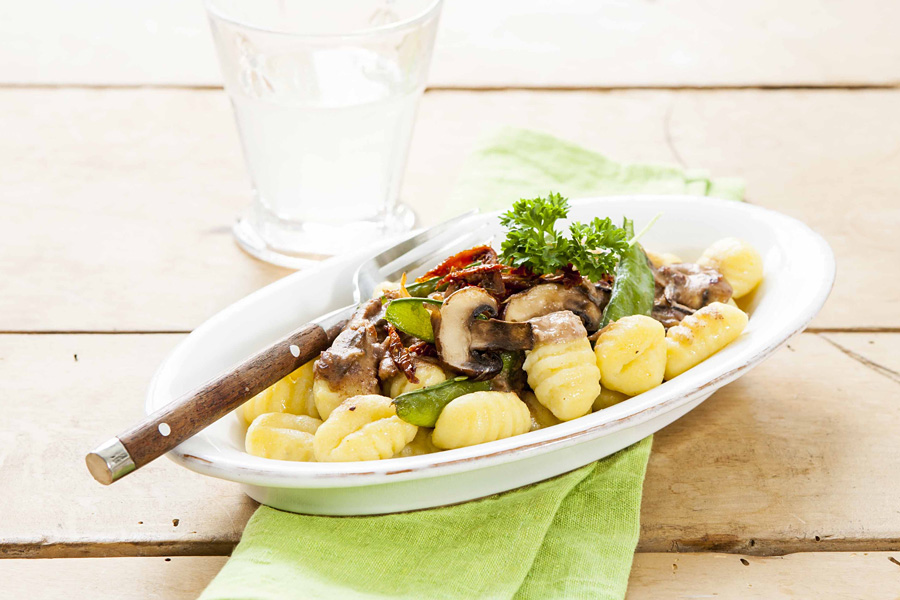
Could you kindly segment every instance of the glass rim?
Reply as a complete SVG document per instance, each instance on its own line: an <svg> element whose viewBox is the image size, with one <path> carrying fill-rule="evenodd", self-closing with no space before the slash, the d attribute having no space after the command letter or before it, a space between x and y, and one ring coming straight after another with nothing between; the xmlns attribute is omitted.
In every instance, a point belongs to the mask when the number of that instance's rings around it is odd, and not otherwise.
<svg viewBox="0 0 900 600"><path fill-rule="evenodd" d="M203 4L209 15L233 25L241 27L258 32L292 37L300 39L316 39L320 40L363 37L391 32L410 27L428 19L444 1L442 0L432 0L422 11L404 19L384 25L341 33L295 33L247 23L230 16L220 10L215 6L216 0L204 0Z"/></svg>

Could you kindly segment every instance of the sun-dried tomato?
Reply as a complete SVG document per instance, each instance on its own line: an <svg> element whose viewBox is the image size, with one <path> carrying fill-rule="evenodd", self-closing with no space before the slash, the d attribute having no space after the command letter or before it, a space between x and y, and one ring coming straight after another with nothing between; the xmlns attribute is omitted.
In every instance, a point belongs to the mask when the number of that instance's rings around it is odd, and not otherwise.
<svg viewBox="0 0 900 600"><path fill-rule="evenodd" d="M407 380L412 383L418 383L419 381L415 375L416 369L415 363L409 351L405 348L397 331L392 324L388 324L388 334L385 341L388 353L398 370L403 373Z"/></svg>
<svg viewBox="0 0 900 600"><path fill-rule="evenodd" d="M499 261L497 255L493 248L487 245L482 245L465 250L447 258L434 268L415 281L420 282L435 277L442 277L454 271L462 269L475 262L479 262L483 264L495 264Z"/></svg>
<svg viewBox="0 0 900 600"><path fill-rule="evenodd" d="M451 272L439 282L438 287L447 286L446 293L450 294L463 287L472 286L480 287L495 296L503 298L507 292L500 272L507 269L506 265L496 264L482 264Z"/></svg>
<svg viewBox="0 0 900 600"><path fill-rule="evenodd" d="M526 267L517 267L501 273L501 277L507 293L510 294L525 290L539 283L541 277Z"/></svg>
<svg viewBox="0 0 900 600"><path fill-rule="evenodd" d="M435 345L431 343L423 341L418 341L407 348L408 353L412 356L427 357L437 357L437 351Z"/></svg>

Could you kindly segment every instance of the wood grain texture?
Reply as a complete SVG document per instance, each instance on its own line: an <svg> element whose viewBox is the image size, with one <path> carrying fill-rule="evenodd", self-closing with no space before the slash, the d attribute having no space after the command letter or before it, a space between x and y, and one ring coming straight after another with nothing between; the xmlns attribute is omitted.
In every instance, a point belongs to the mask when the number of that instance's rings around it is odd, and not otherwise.
<svg viewBox="0 0 900 600"><path fill-rule="evenodd" d="M193 474L167 460L156 461L109 488L94 481L84 467L83 454L110 434L141 418L145 391L156 366L182 337L169 335L51 336L0 336L0 379L4 382L0 397L6 409L0 427L0 478L4 490L15 492L0 494L0 558L30 556L224 554L230 551L256 505L234 484Z"/></svg>
<svg viewBox="0 0 900 600"><path fill-rule="evenodd" d="M715 598L723 600L799 600L816 599L843 600L895 600L900 592L900 565L893 561L900 560L898 553L883 552L859 553L827 553L815 552L776 557L743 556L727 554L690 554L638 553L635 557L626 600L677 600Z"/></svg>
<svg viewBox="0 0 900 600"><path fill-rule="evenodd" d="M123 433L116 436L128 452L137 470L159 457L240 406L244 402L315 358L329 346L340 329L336 328L331 336L320 325L308 324L299 328L196 390L182 396L136 423ZM165 426L166 432L160 430Z"/></svg>
<svg viewBox="0 0 900 600"><path fill-rule="evenodd" d="M900 496L900 442L894 432L900 419L899 382L851 357L816 334L802 334L745 377L719 391L698 408L656 435L645 482L639 550L646 551L721 551L768 555L813 550L900 550L900 528L896 498ZM900 335L892 334L882 342L888 362L900 355ZM863 341L869 334L843 334Z"/></svg>
<svg viewBox="0 0 900 600"><path fill-rule="evenodd" d="M594 2L567 0L549 5L541 0L446 1L430 80L432 85L464 87L554 86L559 87L811 85L893 85L900 81L900 45L893 25L900 20L900 5L874 0L841 1L801 0L788 3L771 0L717 6L700 0L674 0L670 2ZM146 85L219 85L220 77L202 3L159 0L151 4L95 0L77 5L63 0L34 0L30 2L7 3L0 11L0 82L34 84Z"/></svg>
<svg viewBox="0 0 900 600"><path fill-rule="evenodd" d="M4 594L9 598L28 598L32 600L54 600L70 597L98 600L195 600L226 561L226 557L191 556L175 557L135 558L48 559L14 559L0 560L0 577L4 582Z"/></svg>
<svg viewBox="0 0 900 600"><path fill-rule="evenodd" d="M227 99L220 91L146 90L6 90L0 90L0 160L7 167L0 171L0 235L7 242L0 251L0 267L7 276L0 300L0 331L187 331L215 312L290 271L258 262L237 249L229 225L248 200L248 183ZM900 249L893 237L900 228L900 204L895 199L900 180L900 120L895 118L900 91L828 92L655 92L438 92L425 94L402 195L429 224L437 219L468 154L482 137L502 125L526 126L551 132L625 161L678 163L747 179L749 200L804 220L828 239L838 257L836 289L814 327L900 328L900 279L884 276L884 264L900 264Z"/></svg>
<svg viewBox="0 0 900 600"><path fill-rule="evenodd" d="M745 377L720 391L691 413L657 435L645 484L640 551L664 552L674 550L775 554L803 550L900 549L900 529L895 502L900 493L900 406L895 401L899 384L842 352L816 334L803 334ZM0 557L72 557L227 553L237 540L255 505L234 484L196 475L168 461L157 461L113 486L104 487L91 480L80 459L84 451L139 416L145 387L160 360L181 338L173 335L4 335L0 337L0 378L4 403L13 407L0 422L0 481L15 494L0 494ZM900 353L900 334L890 334L882 348L894 358Z"/></svg>
<svg viewBox="0 0 900 600"><path fill-rule="evenodd" d="M682 600L690 598L719 598L723 600L795 600L817 598L833 600L884 600L896 597L900 567L890 559L900 560L898 553L873 552L869 553L803 553L780 557L763 557L717 554L636 553L625 600ZM194 600L226 562L226 557L177 556L145 558L33 559L10 559L0 561L0 577L6 584L9 597L36 600L57 600L78 590L78 596L95 600Z"/></svg>

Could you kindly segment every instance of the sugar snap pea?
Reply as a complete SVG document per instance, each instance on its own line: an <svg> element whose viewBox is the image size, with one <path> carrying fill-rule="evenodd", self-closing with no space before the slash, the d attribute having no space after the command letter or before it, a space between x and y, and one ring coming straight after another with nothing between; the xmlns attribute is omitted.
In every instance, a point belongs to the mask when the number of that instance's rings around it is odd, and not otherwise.
<svg viewBox="0 0 900 600"><path fill-rule="evenodd" d="M479 391L488 391L490 387L490 381L473 381L465 377L457 377L437 384L402 394L396 397L393 401L398 416L403 420L414 425L426 427L434 427L444 407L453 400L463 395Z"/></svg>
<svg viewBox="0 0 900 600"><path fill-rule="evenodd" d="M405 287L410 296L423 298L434 292L438 283L443 278L439 277L433 277L420 282L417 282Z"/></svg>
<svg viewBox="0 0 900 600"><path fill-rule="evenodd" d="M424 306L424 302L439 306L443 303L437 299L418 298L402 298L391 300L385 310L385 319L397 329L427 342L434 342L434 334L431 323L430 313Z"/></svg>

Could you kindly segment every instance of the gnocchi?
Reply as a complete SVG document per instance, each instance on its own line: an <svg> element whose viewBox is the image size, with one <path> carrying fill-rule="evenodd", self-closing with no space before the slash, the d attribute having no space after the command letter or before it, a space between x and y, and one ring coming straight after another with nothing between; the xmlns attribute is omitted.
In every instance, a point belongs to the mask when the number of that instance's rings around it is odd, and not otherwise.
<svg viewBox="0 0 900 600"><path fill-rule="evenodd" d="M241 414L248 425L261 414L278 412L298 415L305 415L318 418L319 414L314 401L312 390L314 361L310 361L294 371L276 383L253 397L242 405Z"/></svg>
<svg viewBox="0 0 900 600"><path fill-rule="evenodd" d="M408 380L405 375L401 373L393 376L389 381L387 387L388 397L395 398L402 394L440 383L447 379L446 374L439 366L429 362L423 361L417 361L415 373L419 383L413 383Z"/></svg>
<svg viewBox="0 0 900 600"><path fill-rule="evenodd" d="M523 367L527 375L527 380L538 401L550 410L556 418L566 421L582 416L590 412L593 401L600 392L600 374L592 348L583 327L575 317L574 321L581 329L561 336L554 330L561 325L555 324L550 328L547 335L542 336L535 334L534 350L527 352ZM570 314L563 326L572 324L573 313L553 313L541 319L545 321L533 320L542 328L556 315ZM563 341L552 339L562 337Z"/></svg>
<svg viewBox="0 0 900 600"><path fill-rule="evenodd" d="M654 268L658 269L661 267L684 262L679 256L671 253L657 253L650 251L646 251L647 256Z"/></svg>
<svg viewBox="0 0 900 600"><path fill-rule="evenodd" d="M593 403L592 410L595 412L610 407L630 398L626 394L608 389L608 388L601 386L601 391Z"/></svg>
<svg viewBox="0 0 900 600"><path fill-rule="evenodd" d="M412 441L407 444L396 456L401 457L422 455L436 452L440 450L432 441L432 429L420 427Z"/></svg>
<svg viewBox="0 0 900 600"><path fill-rule="evenodd" d="M459 448L498 440L527 432L532 426L531 415L527 407L515 393L486 391L467 394L451 401L443 410L439 416L432 435L432 440L435 446L442 449Z"/></svg>
<svg viewBox="0 0 900 600"><path fill-rule="evenodd" d="M523 402L527 405L531 415L531 430L535 430L540 429L561 423L559 419L554 416L552 412L538 401L533 392L527 390L522 397Z"/></svg>
<svg viewBox="0 0 900 600"><path fill-rule="evenodd" d="M315 432L313 446L316 460L320 462L361 461L391 458L405 447L415 438L418 428L399 419L390 398L379 395L372 394L351 397L341 403Z"/></svg>
<svg viewBox="0 0 900 600"><path fill-rule="evenodd" d="M635 315L622 318L610 324L601 331L594 348L601 381L604 388L632 396L648 391L662 383L666 365L665 329L661 323L650 317L642 315Z"/></svg>
<svg viewBox="0 0 900 600"><path fill-rule="evenodd" d="M731 237L719 240L706 249L698 261L699 265L716 269L724 276L733 289L732 298L740 298L749 293L759 284L763 277L763 260L758 251L745 241Z"/></svg>
<svg viewBox="0 0 900 600"><path fill-rule="evenodd" d="M322 418L327 419L334 410L346 399L353 394L343 390L333 390L327 381L319 378L315 378L313 386L313 396L315 405L318 412Z"/></svg>
<svg viewBox="0 0 900 600"><path fill-rule="evenodd" d="M665 379L671 379L691 368L711 356L730 343L740 335L748 323L748 316L738 308L722 303L713 303L684 318L680 325L670 328L666 337L667 357L665 371Z"/></svg>
<svg viewBox="0 0 900 600"><path fill-rule="evenodd" d="M248 429L245 439L245 448L248 454L265 458L294 461L314 461L313 443L314 434L322 422L314 417L278 412L260 414L253 421Z"/></svg>

